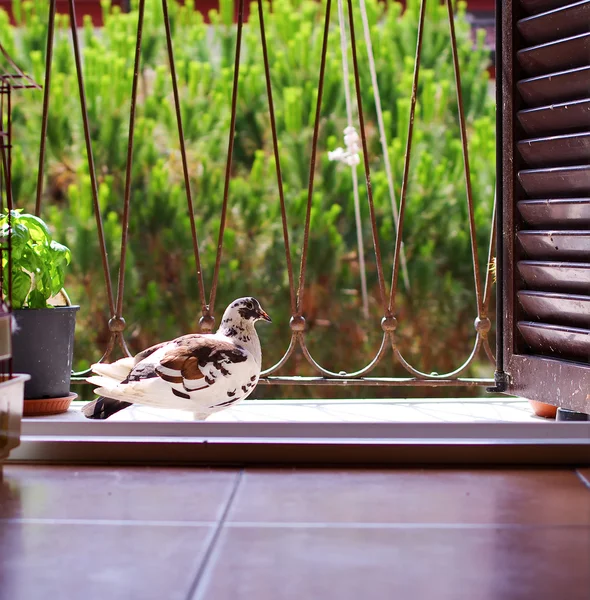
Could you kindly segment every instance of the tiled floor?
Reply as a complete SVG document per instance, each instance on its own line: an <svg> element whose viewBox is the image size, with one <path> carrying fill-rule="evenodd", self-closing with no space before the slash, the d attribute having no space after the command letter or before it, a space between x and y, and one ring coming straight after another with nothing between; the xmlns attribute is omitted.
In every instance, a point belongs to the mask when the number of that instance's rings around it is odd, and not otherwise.
<svg viewBox="0 0 590 600"><path fill-rule="evenodd" d="M590 470L480 470L228 470L85 467L45 467L6 465L0 485L0 600L128 600L342 600L396 599L400 600L588 600L590 591Z"/></svg>

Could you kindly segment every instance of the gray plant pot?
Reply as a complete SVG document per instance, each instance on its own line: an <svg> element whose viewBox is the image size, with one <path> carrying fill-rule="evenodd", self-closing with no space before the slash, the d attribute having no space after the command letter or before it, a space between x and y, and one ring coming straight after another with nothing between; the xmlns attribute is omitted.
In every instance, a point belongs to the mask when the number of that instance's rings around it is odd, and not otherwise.
<svg viewBox="0 0 590 600"><path fill-rule="evenodd" d="M31 378L25 385L24 399L59 398L69 395L73 355L76 314L80 306L66 306L61 307L38 309L21 309L13 311L19 329L13 334L13 370L17 372L30 374Z"/></svg>

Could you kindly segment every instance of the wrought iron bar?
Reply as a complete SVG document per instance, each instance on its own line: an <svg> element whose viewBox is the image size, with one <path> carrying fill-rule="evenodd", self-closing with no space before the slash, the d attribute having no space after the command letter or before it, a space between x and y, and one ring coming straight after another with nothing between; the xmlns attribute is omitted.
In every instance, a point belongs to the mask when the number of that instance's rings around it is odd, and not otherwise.
<svg viewBox="0 0 590 600"><path fill-rule="evenodd" d="M461 366L450 372L443 374L431 373L429 374L416 369L407 362L397 347L394 348L394 354L396 358L405 369L411 374L426 381L427 380L432 380L447 379L456 377L462 373L465 369L469 367L472 362L477 355L480 349L482 341L482 336L478 333L472 350L470 355L467 359Z"/></svg>
<svg viewBox="0 0 590 600"><path fill-rule="evenodd" d="M162 5L165 28L168 56L173 92L177 124L185 187L186 192L194 255L197 273L197 277L199 292L199 296L201 301L203 318L201 320L201 328L205 331L210 331L213 325L213 321L208 311L206 301L203 276L200 258L198 239L195 222L194 211L186 151L179 94L170 23L167 0L162 0Z"/></svg>
<svg viewBox="0 0 590 600"><path fill-rule="evenodd" d="M122 315L125 283L126 259L130 210L130 206L132 171L137 93L140 70L142 39L145 5L145 0L139 0L138 9L138 19L133 76L129 121L129 129L127 151L124 196L124 205L122 221L121 248L116 308L116 312L109 322L110 331L118 331L118 342L124 347L123 333L125 326L125 322Z"/></svg>
<svg viewBox="0 0 590 600"><path fill-rule="evenodd" d="M379 349L376 355L368 365L357 371L350 373L342 371L338 373L327 370L314 360L309 351L302 336L299 340L301 349L308 362L321 374L326 377L334 379L350 379L362 377L372 371L386 354L389 347L389 334L385 332Z"/></svg>
<svg viewBox="0 0 590 600"><path fill-rule="evenodd" d="M447 0L447 4L451 44L453 63L455 78L459 120L464 167L464 171L468 209L469 225L474 276L474 283L476 295L477 308L479 320L484 318L483 311L483 302L477 242L472 190L468 146L462 90L461 85L461 77L455 29L454 19L453 4L452 0Z"/></svg>
<svg viewBox="0 0 590 600"><path fill-rule="evenodd" d="M274 155L282 222L283 235L285 246L285 256L288 275L291 309L292 316L296 313L297 307L295 292L294 278L289 237L288 225L285 202L280 158L273 97L264 19L263 0L258 0L258 10L264 66L270 120Z"/></svg>
<svg viewBox="0 0 590 600"><path fill-rule="evenodd" d="M412 147L414 123L421 57L425 14L426 0L420 0L420 6L415 58L409 118L407 139L401 188L398 224L397 225L392 274L392 279L388 309L390 314L394 315L401 253L401 247L408 187L411 152ZM392 339L395 345L395 340Z"/></svg>
<svg viewBox="0 0 590 600"><path fill-rule="evenodd" d="M348 12L354 75L360 133L363 151L363 158L368 202L371 222L371 226L378 278L379 291L384 313L386 317L390 317L392 313L388 308L380 247L372 191L368 149L364 120L361 91L360 86L360 79L355 36L352 0L348 0Z"/></svg>
<svg viewBox="0 0 590 600"><path fill-rule="evenodd" d="M224 186L222 207L216 257L208 310L212 313L214 310L223 245L227 214L227 209L230 181L235 135L235 131L239 77L241 47L243 24L244 0L239 0L236 44L232 90L230 127L227 154Z"/></svg>
<svg viewBox="0 0 590 600"><path fill-rule="evenodd" d="M115 307L104 232L98 197L98 190L96 174L92 149L92 145L83 77L82 64L76 23L75 0L69 0L69 15L77 77L85 140L88 164L91 183L91 190L100 248L107 298L111 315L115 314Z"/></svg>
<svg viewBox="0 0 590 600"><path fill-rule="evenodd" d="M46 51L45 72L45 79L42 112L42 117L38 173L37 181L35 211L35 215L40 216L44 174L48 117L49 102L51 86L51 72L53 60L53 47L56 5L56 0L50 0L48 22Z"/></svg>
<svg viewBox="0 0 590 600"><path fill-rule="evenodd" d="M330 20L331 0L327 0L321 53L317 100L312 143L312 150L310 163L308 192L301 258L297 298L297 308L296 317L302 318L303 302L305 287L305 280L307 261L312 203L313 195L319 126L321 111L321 104L323 93L327 47Z"/></svg>

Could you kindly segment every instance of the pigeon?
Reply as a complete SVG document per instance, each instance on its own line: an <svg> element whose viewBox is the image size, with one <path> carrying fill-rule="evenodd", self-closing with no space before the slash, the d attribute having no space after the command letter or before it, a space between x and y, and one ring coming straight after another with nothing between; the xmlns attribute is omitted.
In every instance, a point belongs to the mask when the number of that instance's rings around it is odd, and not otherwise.
<svg viewBox="0 0 590 600"><path fill-rule="evenodd" d="M151 347L132 357L123 358L111 364L93 364L91 368L94 375L88 378L88 382L98 386L94 391L100 397L83 408L84 415L91 419L105 419L132 404L138 404L154 407L192 411L196 420L203 420L212 414L234 405L248 396L256 387L260 375L262 358L260 341L254 325L258 320L272 321L254 297L238 298L229 305L224 314L218 331L213 334L189 334Z"/></svg>

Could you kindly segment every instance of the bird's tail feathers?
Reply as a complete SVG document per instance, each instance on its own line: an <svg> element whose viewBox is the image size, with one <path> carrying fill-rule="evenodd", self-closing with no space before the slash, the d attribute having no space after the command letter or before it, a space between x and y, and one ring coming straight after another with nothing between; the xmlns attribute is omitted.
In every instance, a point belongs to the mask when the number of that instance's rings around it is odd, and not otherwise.
<svg viewBox="0 0 590 600"><path fill-rule="evenodd" d="M131 405L131 403L126 402L105 397L100 397L95 400L85 405L82 409L83 414L89 419L102 420L106 419L123 409Z"/></svg>
<svg viewBox="0 0 590 600"><path fill-rule="evenodd" d="M135 365L135 359L131 357L127 357L110 364L104 363L97 363L92 365L91 368L93 373L113 379L119 382L127 378L127 377Z"/></svg>

